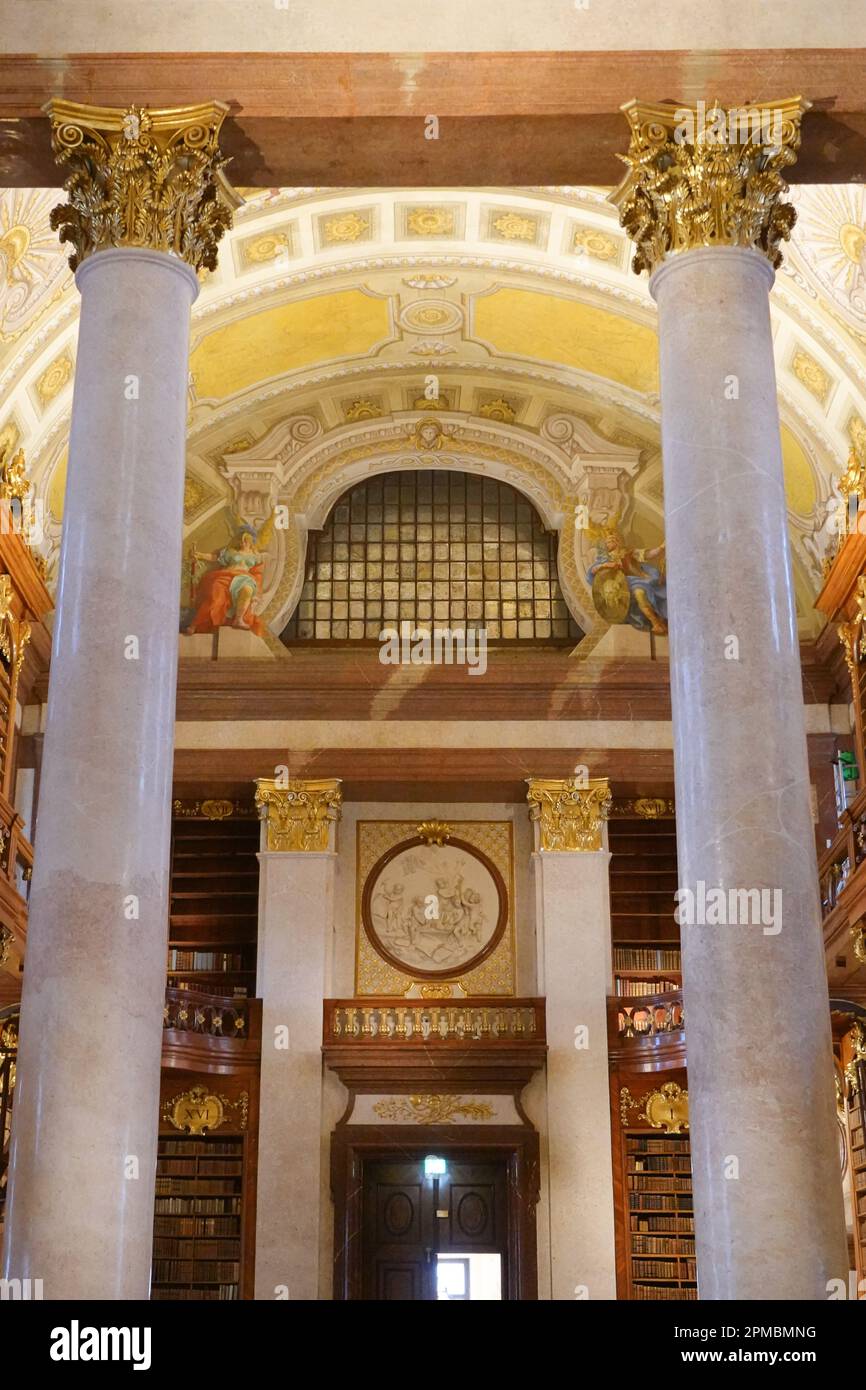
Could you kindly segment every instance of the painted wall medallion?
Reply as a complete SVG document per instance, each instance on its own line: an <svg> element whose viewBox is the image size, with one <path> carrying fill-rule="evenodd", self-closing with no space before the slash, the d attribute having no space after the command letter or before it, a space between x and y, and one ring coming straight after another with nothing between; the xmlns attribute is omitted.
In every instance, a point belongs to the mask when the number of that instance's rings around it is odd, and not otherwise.
<svg viewBox="0 0 866 1390"><path fill-rule="evenodd" d="M398 843L376 862L365 881L362 902L362 920L365 932L377 953L396 967L417 977L444 977L462 974L476 966L495 949L505 930L508 912L506 887L497 867L476 846L452 837L442 844L429 843L419 836Z"/></svg>

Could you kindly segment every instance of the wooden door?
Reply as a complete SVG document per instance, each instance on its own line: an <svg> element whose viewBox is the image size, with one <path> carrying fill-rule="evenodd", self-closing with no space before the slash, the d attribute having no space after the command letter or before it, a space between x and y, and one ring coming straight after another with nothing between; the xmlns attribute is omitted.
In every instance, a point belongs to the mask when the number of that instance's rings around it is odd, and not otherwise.
<svg viewBox="0 0 866 1390"><path fill-rule="evenodd" d="M424 1177L423 1161L409 1162L375 1162L366 1164L364 1174L362 1299L388 1301L426 1301L435 1299L436 1247L435 1220L432 1189Z"/></svg>
<svg viewBox="0 0 866 1390"><path fill-rule="evenodd" d="M504 1265L507 1249L507 1181L504 1163L449 1161L446 1175L435 1180L439 1190L434 1192L437 1220L438 1253L499 1253L503 1260L502 1283L505 1288L507 1281Z"/></svg>
<svg viewBox="0 0 866 1390"><path fill-rule="evenodd" d="M376 1300L435 1301L437 1255L442 1254L498 1253L502 1261L502 1287L506 1287L508 1196L505 1162L484 1162L449 1158L445 1176L425 1177L423 1160L366 1162L364 1169L362 1298Z"/></svg>

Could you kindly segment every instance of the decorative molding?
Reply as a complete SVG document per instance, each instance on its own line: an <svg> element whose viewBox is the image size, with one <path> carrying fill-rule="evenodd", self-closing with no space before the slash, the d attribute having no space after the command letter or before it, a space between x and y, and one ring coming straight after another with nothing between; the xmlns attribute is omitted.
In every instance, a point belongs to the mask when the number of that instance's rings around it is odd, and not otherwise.
<svg viewBox="0 0 866 1390"><path fill-rule="evenodd" d="M256 782L255 802L261 819L266 825L266 846L269 851L286 852L321 852L329 850L330 825L340 818L342 804L341 779L294 779L281 786L273 779L261 779Z"/></svg>
<svg viewBox="0 0 866 1390"><path fill-rule="evenodd" d="M69 200L53 209L49 223L74 249L68 263L73 271L91 254L112 247L144 247L176 255L195 269L216 270L218 242L231 224L233 209L239 202L222 172L227 161L219 149L219 132L229 108L220 101L167 109L97 107L53 98L45 108L52 125L52 147L57 161L71 170L64 184Z"/></svg>
<svg viewBox="0 0 866 1390"><path fill-rule="evenodd" d="M850 1104L858 1094L859 1088L858 1068L860 1064L866 1062L866 1029L860 1021L855 1021L848 1035L851 1045L852 1055L845 1068L845 1079L848 1100Z"/></svg>
<svg viewBox="0 0 866 1390"><path fill-rule="evenodd" d="M616 819L656 819L675 816L675 803L673 799L663 798L650 798L644 797L630 800L617 800L613 801L609 816Z"/></svg>
<svg viewBox="0 0 866 1390"><path fill-rule="evenodd" d="M417 835L428 845L434 844L441 846L448 840L453 833L452 827L447 823L435 820L421 822L417 827Z"/></svg>
<svg viewBox="0 0 866 1390"><path fill-rule="evenodd" d="M446 986L446 975L451 987L450 995L463 1005L466 999L481 996L514 996L516 986L514 928L514 872L512 826L510 821L462 821L448 827L449 843L467 847L472 856L489 861L505 886L507 921L494 950L476 966L468 970L465 965L436 979L405 965L391 962L376 949L364 924L364 897L367 884L377 865L406 845L406 837L414 832L419 843L422 822L408 821L358 821L357 828L356 882L356 934L355 989L357 996L407 997L427 983L433 983L437 988Z"/></svg>
<svg viewBox="0 0 866 1390"><path fill-rule="evenodd" d="M208 799L190 802L175 799L172 808L174 816L184 818L202 818L210 820L223 820L232 816L243 817L251 817L257 814L253 805L237 800L219 799Z"/></svg>
<svg viewBox="0 0 866 1390"><path fill-rule="evenodd" d="M162 1105L161 1119L184 1133L199 1134L213 1132L227 1122L231 1111L238 1112L240 1120L239 1129L245 1130L248 1122L249 1096L244 1090L235 1102L224 1095L210 1092L203 1085L194 1085L188 1090L166 1100Z"/></svg>
<svg viewBox="0 0 866 1390"><path fill-rule="evenodd" d="M725 109L715 102L707 110L632 101L622 107L631 128L630 148L621 158L630 170L609 200L619 209L621 224L637 246L632 266L636 272L657 270L667 255L710 246L750 247L763 253L775 268L781 264L780 242L789 238L797 216L793 207L782 199L789 189L781 173L795 162L800 145L801 119L812 104L800 97Z"/></svg>
<svg viewBox="0 0 866 1390"><path fill-rule="evenodd" d="M612 801L607 777L581 780L573 777L564 779L527 778L530 820L539 824L540 849L545 852L579 851L592 852L602 849L602 825L609 815Z"/></svg>
<svg viewBox="0 0 866 1390"><path fill-rule="evenodd" d="M380 1100L373 1105L374 1112L383 1119L393 1122L405 1122L426 1125L449 1124L459 1115L475 1121L484 1121L494 1118L495 1111L488 1102L468 1101L458 1095L444 1095L424 1094Z"/></svg>
<svg viewBox="0 0 866 1390"><path fill-rule="evenodd" d="M683 1091L677 1083L669 1082L639 1099L633 1097L626 1086L620 1089L620 1114L623 1127L629 1126L631 1112L638 1111L643 1119L654 1129L662 1129L667 1133L675 1134L687 1131L689 1127L688 1106L688 1091Z"/></svg>

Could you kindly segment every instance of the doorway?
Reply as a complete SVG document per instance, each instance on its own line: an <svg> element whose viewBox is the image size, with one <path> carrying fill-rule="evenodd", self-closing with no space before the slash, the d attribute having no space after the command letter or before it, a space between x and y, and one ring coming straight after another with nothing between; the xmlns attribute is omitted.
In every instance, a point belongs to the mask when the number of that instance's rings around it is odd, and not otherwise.
<svg viewBox="0 0 866 1390"><path fill-rule="evenodd" d="M390 1135L368 1127L339 1126L332 1137L332 1186L335 1203L335 1298L375 1301L486 1301L534 1299L537 1295L535 1224L538 1169L536 1132L505 1128L470 1139L451 1128L431 1128L423 1135L395 1126Z"/></svg>
<svg viewBox="0 0 866 1390"><path fill-rule="evenodd" d="M409 1162L381 1160L366 1164L363 1183L362 1298L374 1300L397 1301L499 1300L507 1277L507 1175L505 1158L486 1163L431 1154Z"/></svg>

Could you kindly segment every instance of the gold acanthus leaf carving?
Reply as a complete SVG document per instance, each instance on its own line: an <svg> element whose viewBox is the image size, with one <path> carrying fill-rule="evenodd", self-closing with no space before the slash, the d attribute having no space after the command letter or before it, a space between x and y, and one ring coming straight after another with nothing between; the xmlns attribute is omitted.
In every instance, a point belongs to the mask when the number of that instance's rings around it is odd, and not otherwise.
<svg viewBox="0 0 866 1390"><path fill-rule="evenodd" d="M52 145L57 161L71 170L64 184L69 200L52 210L50 224L74 248L69 264L74 271L88 255L113 247L143 247L174 254L197 270L216 268L218 242L231 224L233 207L240 202L222 172L227 161L219 149L219 132L228 109L221 101L168 109L96 107L55 99L45 106L52 123Z"/></svg>
<svg viewBox="0 0 866 1390"><path fill-rule="evenodd" d="M384 1120L403 1121L425 1125L446 1124L452 1121L456 1115L474 1121L484 1121L493 1118L494 1112L488 1102L467 1101L458 1095L444 1095L425 1094L381 1100L373 1105L373 1111Z"/></svg>
<svg viewBox="0 0 866 1390"><path fill-rule="evenodd" d="M0 500L10 501L14 500L23 501L28 499L31 491L32 485L26 476L26 465L24 451L20 449L0 466Z"/></svg>
<svg viewBox="0 0 866 1390"><path fill-rule="evenodd" d="M527 778L530 819L540 825L540 846L543 851L596 851L602 848L602 824L609 817L612 801L607 778L585 779L572 777L564 779Z"/></svg>
<svg viewBox="0 0 866 1390"><path fill-rule="evenodd" d="M632 132L628 154L619 156L628 167L628 173L609 199L619 208L621 224L635 243L634 271L655 270L668 255L700 247L729 246L752 248L764 254L775 268L781 263L780 243L789 237L796 219L795 210L783 198L789 189L782 172L795 162L800 144L800 120L811 104L800 96L757 106L723 108L715 101L707 110L632 101L622 107Z"/></svg>
<svg viewBox="0 0 866 1390"><path fill-rule="evenodd" d="M342 799L340 779L289 779L284 786L273 779L257 779L255 801L260 819L266 823L266 841L268 851L291 852L306 852L327 851L329 847L330 824L340 818Z"/></svg>

